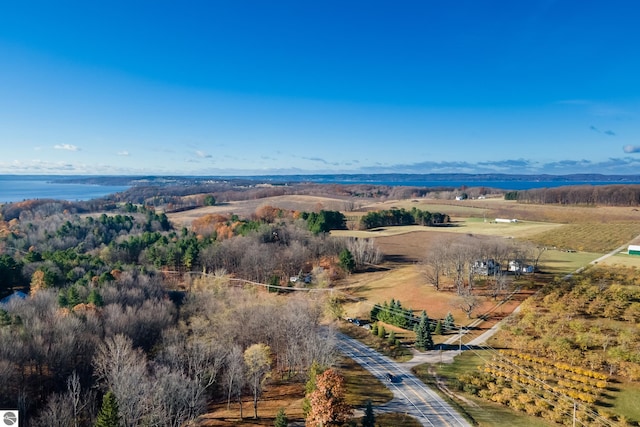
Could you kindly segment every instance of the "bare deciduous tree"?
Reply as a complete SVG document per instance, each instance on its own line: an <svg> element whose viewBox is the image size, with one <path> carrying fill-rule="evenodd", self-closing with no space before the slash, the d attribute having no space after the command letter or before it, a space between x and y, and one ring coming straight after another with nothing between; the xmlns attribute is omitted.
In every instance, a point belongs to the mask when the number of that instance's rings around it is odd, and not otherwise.
<svg viewBox="0 0 640 427"><path fill-rule="evenodd" d="M346 247L351 253L358 268L365 265L376 265L380 263L383 257L381 252L372 239L360 238L348 238L346 241Z"/></svg>
<svg viewBox="0 0 640 427"><path fill-rule="evenodd" d="M481 300L476 296L470 293L465 294L467 295L462 295L456 302L457 307L461 309L467 316L468 319L470 319L474 310L481 304Z"/></svg>
<svg viewBox="0 0 640 427"><path fill-rule="evenodd" d="M240 418L243 418L241 395L246 382L245 377L245 368L242 349L235 344L227 354L225 360L225 368L223 376L223 384L227 394L227 408L229 410L232 397L238 400L240 412Z"/></svg>
<svg viewBox="0 0 640 427"><path fill-rule="evenodd" d="M106 383L106 388L111 390L116 397L123 422L126 426L133 426L141 422L148 409L148 400L152 388L148 380L147 369L147 359L141 350L133 348L131 339L119 334L105 340L103 344L99 346L94 361L95 373L98 378Z"/></svg>
<svg viewBox="0 0 640 427"><path fill-rule="evenodd" d="M436 291L440 291L441 281L441 275L445 272L447 265L446 253L442 249L441 247L434 247L428 251L419 268L423 276L427 282L434 286Z"/></svg>

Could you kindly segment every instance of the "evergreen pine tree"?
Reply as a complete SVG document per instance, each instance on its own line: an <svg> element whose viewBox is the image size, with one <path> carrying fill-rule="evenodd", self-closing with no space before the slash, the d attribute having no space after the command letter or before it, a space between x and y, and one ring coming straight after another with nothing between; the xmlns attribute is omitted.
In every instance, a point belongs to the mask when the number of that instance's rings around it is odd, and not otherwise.
<svg viewBox="0 0 640 427"><path fill-rule="evenodd" d="M68 288L67 295L67 306L71 308L72 308L81 303L82 302L77 289L75 286L70 286L72 287Z"/></svg>
<svg viewBox="0 0 640 427"><path fill-rule="evenodd" d="M427 327L425 340L424 345L424 349L427 350L432 350L434 347L434 343L430 327Z"/></svg>
<svg viewBox="0 0 640 427"><path fill-rule="evenodd" d="M439 320L438 320L435 327L434 334L437 335L442 335L443 333L443 326L441 321Z"/></svg>
<svg viewBox="0 0 640 427"><path fill-rule="evenodd" d="M429 318L424 310L421 314L419 322L414 329L416 336L415 346L419 349L424 350L429 349L433 347L433 341L431 336L431 332L429 322Z"/></svg>
<svg viewBox="0 0 640 427"><path fill-rule="evenodd" d="M280 408L276 415L276 417L274 423L274 427L287 427L288 425L288 419L283 408Z"/></svg>
<svg viewBox="0 0 640 427"><path fill-rule="evenodd" d="M102 406L98 414L94 427L120 427L120 421L118 405L114 394L110 391L108 391L103 398Z"/></svg>
<svg viewBox="0 0 640 427"><path fill-rule="evenodd" d="M345 248L340 252L339 257L340 266L345 270L350 273L354 271L356 266L356 263L351 252Z"/></svg>
<svg viewBox="0 0 640 427"><path fill-rule="evenodd" d="M375 417L371 401L369 400L368 400L365 408L363 420L362 418L362 427L375 427Z"/></svg>
<svg viewBox="0 0 640 427"><path fill-rule="evenodd" d="M98 307L102 307L104 304L103 299L101 295L96 289L92 289L89 295L87 300L89 304L90 303L93 304Z"/></svg>
<svg viewBox="0 0 640 427"><path fill-rule="evenodd" d="M443 326L445 331L449 331L453 328L454 324L454 320L453 316L450 311L445 318Z"/></svg>
<svg viewBox="0 0 640 427"><path fill-rule="evenodd" d="M377 320L378 320L378 313L380 312L381 308L378 304L375 304L371 310L370 315L370 320L373 322Z"/></svg>

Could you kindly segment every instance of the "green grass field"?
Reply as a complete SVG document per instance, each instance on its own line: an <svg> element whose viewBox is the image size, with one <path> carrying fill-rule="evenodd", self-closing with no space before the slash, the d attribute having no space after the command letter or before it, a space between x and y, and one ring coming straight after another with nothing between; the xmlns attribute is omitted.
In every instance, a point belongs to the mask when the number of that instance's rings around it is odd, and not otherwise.
<svg viewBox="0 0 640 427"><path fill-rule="evenodd" d="M579 252L565 252L557 250L548 250L542 254L540 261L540 268L543 272L556 275L563 275L575 272L577 269L588 266L591 261L595 260L605 254L603 253Z"/></svg>
<svg viewBox="0 0 640 427"><path fill-rule="evenodd" d="M630 420L640 420L640 384L633 384L629 383L619 384L614 383L610 386L620 390L615 396L613 400L606 402L612 404L611 412L622 415Z"/></svg>

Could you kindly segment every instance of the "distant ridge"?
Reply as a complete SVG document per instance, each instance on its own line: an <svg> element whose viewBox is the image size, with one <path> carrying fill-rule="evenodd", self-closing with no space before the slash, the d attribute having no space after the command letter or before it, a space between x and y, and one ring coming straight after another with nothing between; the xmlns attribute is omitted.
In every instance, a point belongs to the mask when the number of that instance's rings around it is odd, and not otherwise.
<svg viewBox="0 0 640 427"><path fill-rule="evenodd" d="M479 182L528 182L553 183L566 182L569 186L573 183L600 183L621 184L640 183L640 175L571 174L566 175L534 174L469 174L465 173L425 174L318 174L278 175L224 176L219 175L201 176L165 176L161 175L131 176L120 175L114 176L45 176L49 181L60 183L75 183L101 185L185 185L207 181L240 181L253 182L257 181L275 183L325 183L364 184L369 183L379 185L386 183L393 185L414 185L421 182L442 182L444 186L451 182L466 182L470 183ZM41 180L44 176L38 176Z"/></svg>

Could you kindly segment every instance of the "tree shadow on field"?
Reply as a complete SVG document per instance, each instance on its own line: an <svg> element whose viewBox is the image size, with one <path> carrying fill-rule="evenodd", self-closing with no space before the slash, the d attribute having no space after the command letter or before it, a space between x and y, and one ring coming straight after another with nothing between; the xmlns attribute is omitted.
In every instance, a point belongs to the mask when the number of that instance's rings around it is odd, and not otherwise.
<svg viewBox="0 0 640 427"><path fill-rule="evenodd" d="M384 258L386 262L402 264L411 263L416 262L413 258L398 254L393 254L389 255L385 254Z"/></svg>
<svg viewBox="0 0 640 427"><path fill-rule="evenodd" d="M370 265L367 266L361 269L358 269L357 273L368 273L375 272L390 271L390 268L382 266Z"/></svg>
<svg viewBox="0 0 640 427"><path fill-rule="evenodd" d="M434 345L434 351L456 351L460 349L460 344L458 343L448 344L442 343ZM462 351L471 350L477 351L480 350L484 350L488 347L480 345L469 345L462 343Z"/></svg>

